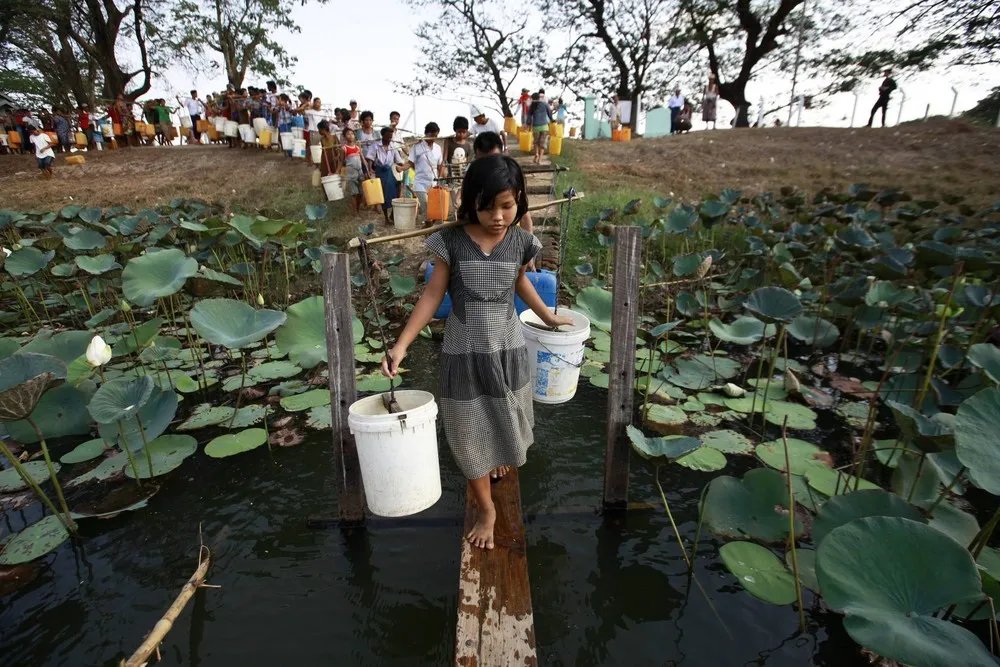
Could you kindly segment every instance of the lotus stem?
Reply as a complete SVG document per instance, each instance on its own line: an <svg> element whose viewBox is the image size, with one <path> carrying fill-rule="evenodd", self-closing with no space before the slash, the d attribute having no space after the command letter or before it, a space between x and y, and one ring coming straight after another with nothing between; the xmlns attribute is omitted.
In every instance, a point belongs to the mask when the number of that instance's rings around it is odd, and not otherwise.
<svg viewBox="0 0 1000 667"><path fill-rule="evenodd" d="M786 468L786 475L788 495L789 523L789 542L792 559L792 565L798 608L800 631L805 632L806 627L805 622L803 597L797 558L795 531L795 505L787 437L787 415L783 418L782 431L782 438Z"/></svg>
<svg viewBox="0 0 1000 667"><path fill-rule="evenodd" d="M655 468L655 473L654 478L668 517L676 537L684 559L688 566L690 572L693 568L692 560L689 558L679 531L674 519L664 492L660 483L659 474L661 466L657 465Z"/></svg>
<svg viewBox="0 0 1000 667"><path fill-rule="evenodd" d="M47 444L41 431L34 419L29 416L25 419L33 428L38 438L45 462L49 472L51 481L56 492L56 495L65 517L64 523L68 527L73 526L72 532L75 532L75 525L71 516L71 513L66 502L51 459L48 449Z"/></svg>
<svg viewBox="0 0 1000 667"><path fill-rule="evenodd" d="M241 383L240 388L237 394L236 403L233 414L229 423L228 428L231 428L240 407L240 403L245 383L247 369L246 366L246 354L241 350Z"/></svg>
<svg viewBox="0 0 1000 667"><path fill-rule="evenodd" d="M911 502L920 478L927 457L925 453L921 452L916 474L912 485L907 496L907 503Z"/></svg>
<svg viewBox="0 0 1000 667"><path fill-rule="evenodd" d="M703 524L703 513L702 509L709 486L705 485L702 490L699 500L699 513L695 536L691 551L691 560L689 564L689 573L693 573L693 563L697 556L697 547L699 543L701 531Z"/></svg>
<svg viewBox="0 0 1000 667"><path fill-rule="evenodd" d="M956 268L954 276L949 293L943 308L935 341L928 367L921 389L913 406L917 411L921 411L921 407L931 382L940 347L944 337L945 331L945 324L947 320L951 302L959 279L962 273L964 264L960 262Z"/></svg>
<svg viewBox="0 0 1000 667"><path fill-rule="evenodd" d="M78 281L79 290L87 308L89 314L91 318L94 316L94 312L88 296L81 283Z"/></svg>
<svg viewBox="0 0 1000 667"><path fill-rule="evenodd" d="M847 326L845 330L840 348L840 352L844 352L846 346L849 341L850 335L852 332L853 326L856 316L856 311L857 307L856 306L852 308L850 317L849 317Z"/></svg>
<svg viewBox="0 0 1000 667"><path fill-rule="evenodd" d="M282 243L282 256L284 267L285 278L286 280L284 292L284 299L286 310L289 304L290 292L290 281L286 248Z"/></svg>
<svg viewBox="0 0 1000 667"><path fill-rule="evenodd" d="M138 472L137 465L133 456L127 440L122 422L117 422L121 439L122 448L125 452L132 470L135 476L137 485L141 490L141 480Z"/></svg>
<svg viewBox="0 0 1000 667"><path fill-rule="evenodd" d="M199 385L202 391L206 390L208 385L203 361L201 353L200 336L199 339L199 344L195 345L194 339L191 334L192 327L185 311L181 307L178 301L177 308L181 313L189 348L197 357L198 362L201 375L201 379ZM177 296L172 294L169 298L171 301L171 310L172 316L175 319L172 300Z"/></svg>
<svg viewBox="0 0 1000 667"><path fill-rule="evenodd" d="M653 365L651 361L654 353L656 340L653 340L650 345L649 350L649 357L650 361L647 370L647 381L645 389L642 409L642 413L644 420L647 414L651 385L652 369Z"/></svg>
<svg viewBox="0 0 1000 667"><path fill-rule="evenodd" d="M64 516L56 507L50 498L24 468L18 459L10 451L3 440L0 440L0 451L8 460L21 478L33 491L50 511L63 525L69 532L74 534L77 532L75 524L70 517Z"/></svg>
<svg viewBox="0 0 1000 667"><path fill-rule="evenodd" d="M958 472L954 476L947 486L943 488L934 502L926 511L930 515L958 482L961 477L968 469L963 465Z"/></svg>
<svg viewBox="0 0 1000 667"><path fill-rule="evenodd" d="M143 424L138 413L136 413L135 418L138 426L140 435L143 442L143 447L148 466L150 478L154 476L151 456Z"/></svg>
<svg viewBox="0 0 1000 667"><path fill-rule="evenodd" d="M984 548L991 538L994 530L1000 520L1000 505L989 521L979 531L970 544L970 548L974 559L978 558Z"/></svg>
<svg viewBox="0 0 1000 667"><path fill-rule="evenodd" d="M768 376L765 385L765 390L762 399L762 434L766 427L766 411L767 397L770 383L774 373L777 358L780 353L781 347L785 337L786 327L783 323L779 331L778 337L770 362ZM755 384L755 390L759 387ZM751 420L753 420L753 414L751 414Z"/></svg>
<svg viewBox="0 0 1000 667"><path fill-rule="evenodd" d="M758 382L763 369L764 356L766 349L766 324L765 326L765 334L761 339L761 344L759 354L758 366L756 379ZM749 423L751 432L753 428L757 393L757 385L755 381L752 399L751 410L749 418L750 419Z"/></svg>

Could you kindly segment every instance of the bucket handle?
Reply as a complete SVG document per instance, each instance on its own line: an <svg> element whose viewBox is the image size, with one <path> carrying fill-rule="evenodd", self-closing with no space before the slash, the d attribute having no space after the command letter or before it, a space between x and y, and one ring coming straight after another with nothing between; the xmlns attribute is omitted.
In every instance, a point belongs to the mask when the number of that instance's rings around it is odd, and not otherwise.
<svg viewBox="0 0 1000 667"><path fill-rule="evenodd" d="M585 359L578 363L571 362L561 355L552 351L545 343L541 341L536 339L537 343L552 355L561 361L568 365L580 369L585 363Z"/></svg>

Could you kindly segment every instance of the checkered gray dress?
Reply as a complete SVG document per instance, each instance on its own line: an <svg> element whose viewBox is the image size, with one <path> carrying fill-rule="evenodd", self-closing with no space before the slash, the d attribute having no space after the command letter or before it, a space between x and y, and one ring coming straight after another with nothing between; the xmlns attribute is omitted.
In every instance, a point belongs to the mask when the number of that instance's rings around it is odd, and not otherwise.
<svg viewBox="0 0 1000 667"><path fill-rule="evenodd" d="M533 390L524 339L514 305L514 286L520 270L542 249L537 238L515 225L487 256L461 227L442 230L427 237L426 246L449 266L452 311L446 323L441 359L440 404L447 440L458 465L468 480L481 478L498 466L522 466L526 459L526 451L533 441Z"/></svg>

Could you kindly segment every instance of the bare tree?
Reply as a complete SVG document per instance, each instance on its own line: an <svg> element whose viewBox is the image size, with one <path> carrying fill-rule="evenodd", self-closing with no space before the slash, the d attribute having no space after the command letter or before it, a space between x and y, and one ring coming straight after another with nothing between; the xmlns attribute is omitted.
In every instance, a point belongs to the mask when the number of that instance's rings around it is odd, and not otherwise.
<svg viewBox="0 0 1000 667"><path fill-rule="evenodd" d="M454 91L459 82L465 83L476 93L485 95L495 102L504 116L512 116L510 90L518 76L531 70L535 50L531 49L525 35L528 19L510 20L507 16L519 14L500 0L409 0L410 6L417 10L436 9L438 13L434 19L422 22L414 32L426 46L422 59L417 63L418 74L414 81L396 84L399 89L411 95L435 94L445 91Z"/></svg>
<svg viewBox="0 0 1000 667"><path fill-rule="evenodd" d="M891 15L898 28L898 35L922 34L927 36L911 53L910 57L936 58L944 55L952 56L954 64L969 65L984 65L1000 63L1000 3L995 0L910 0L902 9Z"/></svg>

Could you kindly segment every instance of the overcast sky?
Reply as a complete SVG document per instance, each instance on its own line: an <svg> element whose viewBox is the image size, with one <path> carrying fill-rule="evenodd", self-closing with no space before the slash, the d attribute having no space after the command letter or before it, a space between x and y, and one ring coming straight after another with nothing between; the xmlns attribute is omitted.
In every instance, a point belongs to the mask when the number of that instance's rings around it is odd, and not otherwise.
<svg viewBox="0 0 1000 667"><path fill-rule="evenodd" d="M468 115L470 102L491 106L490 115L499 118L499 114L487 100L456 94L442 94L439 98L423 97L415 99L395 91L394 81L407 80L415 73L414 62L435 45L422 43L412 34L418 18L402 0L366 0L347 13L331 4L321 5L314 3L292 10L302 33L280 35L287 50L299 59L289 79L313 91L326 105L346 107L349 99L357 99L361 108L374 111L377 123L387 122L389 111L399 110L408 127L421 127L430 120L438 122L446 134L455 115ZM1000 82L1000 68L936 70L920 76L896 78L907 97L902 116L903 121L922 118L929 103L933 114L948 114L952 105L952 85L959 89L957 111L968 109ZM194 86L203 94L225 88L224 71L203 67L197 75L178 67L167 71L155 85L151 95L184 95ZM855 96L844 94L833 97L828 107L804 112L802 125L849 126ZM759 98L764 97L766 109L788 100L790 81L765 74L749 84L748 95L756 115ZM872 80L862 87L855 125L864 123L877 94L878 80ZM527 77L517 82L515 93L523 86L535 89L543 85L550 96L561 93L559 83ZM720 102L719 125L729 122L733 114L728 104ZM895 123L902 94L895 94L888 118ZM799 89L806 93L819 89L821 82L804 82ZM582 104L571 105L571 115L582 117ZM263 81L249 75L245 84L263 86ZM558 36L548 35L546 42L560 47ZM787 111L776 116L786 121ZM377 53L371 49L372 44L380 45ZM411 117L415 108L416 125Z"/></svg>

